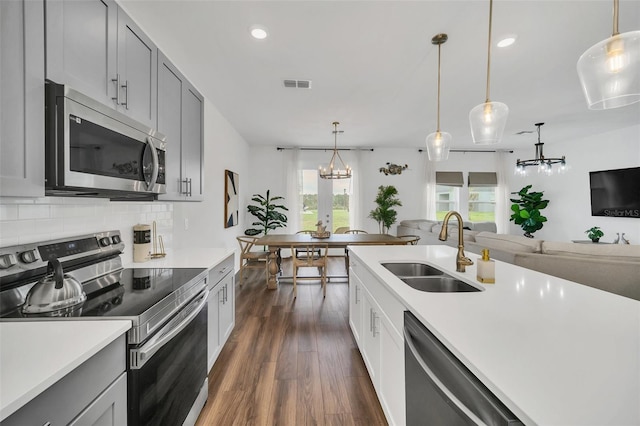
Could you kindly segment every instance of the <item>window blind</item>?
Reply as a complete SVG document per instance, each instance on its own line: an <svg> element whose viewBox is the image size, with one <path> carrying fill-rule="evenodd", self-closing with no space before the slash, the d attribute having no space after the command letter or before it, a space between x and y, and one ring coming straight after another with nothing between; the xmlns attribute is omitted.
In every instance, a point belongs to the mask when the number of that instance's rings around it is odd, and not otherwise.
<svg viewBox="0 0 640 426"><path fill-rule="evenodd" d="M462 172L440 172L436 171L436 184L438 185L447 186L462 187L464 183L463 174Z"/></svg>
<svg viewBox="0 0 640 426"><path fill-rule="evenodd" d="M497 187L497 172L469 172L468 179L468 187Z"/></svg>

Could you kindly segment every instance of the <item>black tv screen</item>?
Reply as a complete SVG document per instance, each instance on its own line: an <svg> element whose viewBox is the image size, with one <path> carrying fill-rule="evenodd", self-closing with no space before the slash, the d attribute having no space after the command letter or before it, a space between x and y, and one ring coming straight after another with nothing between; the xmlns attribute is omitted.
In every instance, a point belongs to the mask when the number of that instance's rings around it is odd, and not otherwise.
<svg viewBox="0 0 640 426"><path fill-rule="evenodd" d="M590 182L591 204L592 216L624 217L635 218L640 218L640 167L622 169L590 172Z"/></svg>

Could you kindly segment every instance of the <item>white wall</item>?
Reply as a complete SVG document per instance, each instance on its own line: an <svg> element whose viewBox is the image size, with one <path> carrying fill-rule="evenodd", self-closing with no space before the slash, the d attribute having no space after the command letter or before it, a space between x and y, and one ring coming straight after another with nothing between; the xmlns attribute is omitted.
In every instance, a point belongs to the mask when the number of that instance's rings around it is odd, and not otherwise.
<svg viewBox="0 0 640 426"><path fill-rule="evenodd" d="M569 168L565 174L549 176L533 174L527 177L516 176L512 172L517 158L526 159L532 158L535 153L533 143L524 148L506 156L507 184L510 192L514 192L529 184L533 184L533 190L542 191L551 204L542 212L548 219L543 228L534 234L536 238L560 241L587 239L584 231L593 226L600 226L605 234L602 241L613 241L617 232L624 233L633 245L640 243L640 219L592 217L590 211L589 171L640 166L640 126L633 126L604 134L573 140L545 144L545 154L550 157L566 156ZM424 218L426 211L421 186L423 179L422 163L425 152L419 153L417 149L376 148L373 152L361 152L360 172L364 175L362 188L363 204L363 217L375 206L373 202L379 185L395 185L404 206L397 208L399 221L406 219ZM251 173L246 194L263 193L268 189L281 196L287 192L284 177L286 168L282 154L273 147L250 147L250 167ZM498 169L497 155L490 153L466 153L452 152L447 162L434 163L438 171L465 171L465 177L469 171L494 171ZM385 166L387 162L410 166L400 175L385 175L379 172L379 168ZM377 223L371 219L366 219L363 228L370 232L378 232ZM319 151L315 154L320 165L328 162L331 153ZM523 230L511 223L509 233L522 236ZM244 209L249 200L245 198ZM245 220L251 220L245 213Z"/></svg>
<svg viewBox="0 0 640 426"><path fill-rule="evenodd" d="M550 157L566 156L569 169L565 174L548 176L538 174L533 170L529 176L524 177L508 174L509 191L517 191L529 184L533 185L532 190L544 192L544 198L550 200L548 207L542 212L548 219L543 228L535 233L535 237L541 239L566 241L573 240L586 240L588 236L583 232L593 226L599 226L605 234L601 241L609 242L615 239L615 234L624 232L626 237L633 244L640 244L640 218L612 218L591 216L590 201L589 172L593 171L633 167L640 167L640 125L584 138L561 142L545 143L545 156ZM517 158L528 159L535 157L533 142L527 149L519 150L509 156L509 170L513 170ZM512 222L509 233L522 235L523 231Z"/></svg>

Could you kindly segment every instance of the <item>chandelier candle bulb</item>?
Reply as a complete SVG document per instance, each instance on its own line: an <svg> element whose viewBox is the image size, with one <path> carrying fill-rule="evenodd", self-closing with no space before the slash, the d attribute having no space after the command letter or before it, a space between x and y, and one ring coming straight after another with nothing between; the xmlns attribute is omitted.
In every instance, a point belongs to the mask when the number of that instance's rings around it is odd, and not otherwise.
<svg viewBox="0 0 640 426"><path fill-rule="evenodd" d="M489 249L482 249L482 257L477 263L477 280L482 283L487 284L491 284L495 283L495 261L489 258Z"/></svg>

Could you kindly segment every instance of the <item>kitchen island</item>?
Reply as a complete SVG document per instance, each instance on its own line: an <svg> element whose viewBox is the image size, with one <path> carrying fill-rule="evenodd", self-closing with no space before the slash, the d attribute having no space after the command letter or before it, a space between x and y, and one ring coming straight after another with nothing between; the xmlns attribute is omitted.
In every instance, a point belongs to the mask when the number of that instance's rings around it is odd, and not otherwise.
<svg viewBox="0 0 640 426"><path fill-rule="evenodd" d="M484 285L476 281L476 265L468 266L465 273L455 272L455 249L445 246L423 246L373 247L350 247L352 258L366 280L379 281L396 304L411 312L490 390L526 424L555 425L636 425L640 423L640 302L502 262L496 261L496 283ZM412 289L379 263L384 261L419 262L434 266L483 290L469 293L429 293ZM389 317L390 328L401 335L402 318L394 312ZM404 376L404 367L397 367L395 373ZM476 264L479 256L468 254Z"/></svg>

